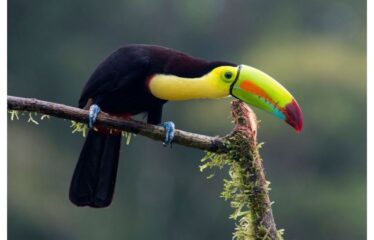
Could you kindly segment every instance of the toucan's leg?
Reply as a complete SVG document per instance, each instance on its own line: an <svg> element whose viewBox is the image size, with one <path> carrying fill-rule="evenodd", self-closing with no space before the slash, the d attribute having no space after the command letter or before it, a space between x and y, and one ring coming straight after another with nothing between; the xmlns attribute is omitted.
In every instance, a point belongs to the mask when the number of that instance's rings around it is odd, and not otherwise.
<svg viewBox="0 0 374 240"><path fill-rule="evenodd" d="M96 119L98 115L98 114L101 110L99 106L95 104L93 104L90 106L89 113L89 128L92 128L94 123L95 123Z"/></svg>
<svg viewBox="0 0 374 240"><path fill-rule="evenodd" d="M164 146L166 146L170 144L170 146L172 146L172 142L174 137L175 128L175 124L173 122L169 121L163 123L163 126L165 130L165 139L163 143Z"/></svg>
<svg viewBox="0 0 374 240"><path fill-rule="evenodd" d="M148 112L148 117L147 121L148 123L157 125L161 123L162 115L162 111L163 105L161 104L157 106L153 106ZM175 124L173 122L169 121L162 123L162 125L165 130L165 138L163 144L165 146L170 145L171 146L172 141L174 137Z"/></svg>

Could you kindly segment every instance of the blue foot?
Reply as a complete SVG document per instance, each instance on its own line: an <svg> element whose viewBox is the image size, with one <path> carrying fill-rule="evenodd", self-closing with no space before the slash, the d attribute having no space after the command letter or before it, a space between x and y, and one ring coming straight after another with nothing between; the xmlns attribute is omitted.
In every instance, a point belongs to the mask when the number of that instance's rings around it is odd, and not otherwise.
<svg viewBox="0 0 374 240"><path fill-rule="evenodd" d="M94 123L95 123L96 119L98 115L98 114L101 110L99 106L95 104L94 104L90 106L89 113L89 128L92 128Z"/></svg>
<svg viewBox="0 0 374 240"><path fill-rule="evenodd" d="M169 121L163 123L163 126L165 130L165 139L163 143L163 144L165 147L170 144L170 146L172 146L172 142L174 137L175 128L175 124L173 122Z"/></svg>

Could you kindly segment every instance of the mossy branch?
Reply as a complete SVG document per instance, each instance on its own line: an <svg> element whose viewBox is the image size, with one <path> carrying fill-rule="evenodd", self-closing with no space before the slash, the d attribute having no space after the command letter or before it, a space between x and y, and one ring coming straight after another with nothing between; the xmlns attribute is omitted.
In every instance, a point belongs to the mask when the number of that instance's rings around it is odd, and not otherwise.
<svg viewBox="0 0 374 240"><path fill-rule="evenodd" d="M44 101L32 98L24 98L12 96L8 96L8 109L21 111L36 112L60 118L73 120L77 122L88 123L88 111L86 110L73 107L61 104ZM131 120L127 120L101 112L98 116L95 126L102 126L110 128L117 129L136 134L145 136L154 140L162 141L164 138L164 127L144 123L139 121ZM209 151L214 152L225 152L227 151L223 143L223 139L219 137L212 137L188 132L176 129L173 143ZM19 117L13 113L14 117Z"/></svg>
<svg viewBox="0 0 374 240"><path fill-rule="evenodd" d="M235 125L233 132L229 139L230 149L228 156L239 164L242 172L241 176L243 185L247 187L242 193L248 197L250 214L252 218L253 232L255 239L282 239L283 230L277 231L273 216L270 199L268 194L269 190L268 187L269 183L266 179L261 157L260 158L259 149L262 146L257 143L257 122L256 115L249 106L238 101L232 102L232 115Z"/></svg>
<svg viewBox="0 0 374 240"><path fill-rule="evenodd" d="M241 240L256 239L266 240L283 239L283 230L277 230L272 211L268 185L271 184L266 180L264 170L259 153L259 149L262 145L257 143L257 121L256 116L250 107L240 101L236 100L232 102L232 110L231 112L234 123L234 128L231 134L225 138L225 145L228 151L224 153L219 154L208 152L206 156L202 159L203 165L199 167L202 170L217 167L221 169L225 166L229 167L229 179L224 179L224 189L220 197L231 202L231 206L234 210L230 218L238 221L232 238ZM209 175L209 179L213 175Z"/></svg>
<svg viewBox="0 0 374 240"><path fill-rule="evenodd" d="M266 180L261 158L258 150L260 146L257 142L257 120L253 111L245 104L235 99L232 103L232 116L235 125L232 133L224 137L214 137L197 134L179 130L175 131L174 143L208 151L207 155L203 160L204 164L201 166L201 170L208 168L229 166L229 170L230 180L225 180L222 196L225 200L231 200L231 206L236 210L230 217L235 220L239 219L233 238L238 239L282 239L282 230L277 231L272 212L271 203L268 193L268 187L269 183ZM69 119L77 122L88 123L88 111L81 109L61 104L38 100L36 99L8 96L8 110L15 110L11 112L11 119L18 118L17 111L21 111L36 112L60 118ZM152 139L162 141L164 138L164 131L163 127L148 124L133 120L126 120L122 118L110 115L102 112L99 115L96 122L97 126L102 126L142 135Z"/></svg>

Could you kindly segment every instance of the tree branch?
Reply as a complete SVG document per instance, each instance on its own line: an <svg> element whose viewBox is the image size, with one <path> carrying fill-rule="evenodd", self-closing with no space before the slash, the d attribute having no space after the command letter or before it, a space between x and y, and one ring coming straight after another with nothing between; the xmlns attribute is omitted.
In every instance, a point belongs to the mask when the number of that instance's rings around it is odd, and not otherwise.
<svg viewBox="0 0 374 240"><path fill-rule="evenodd" d="M252 219L254 239L282 239L282 231L278 232L277 230L272 211L271 202L269 197L268 188L269 183L266 179L261 157L258 151L257 134L257 119L255 114L249 106L239 101L234 101L231 106L232 110L231 113L235 124L232 136L228 139L234 145L233 149L235 153L230 155L237 162L245 172L242 176L242 181L247 186L249 186L250 192L246 193L248 197Z"/></svg>
<svg viewBox="0 0 374 240"><path fill-rule="evenodd" d="M245 104L240 101L236 100L232 102L232 115L235 125L233 131L230 135L223 137L212 137L188 132L180 130L176 130L173 142L185 146L205 150L210 152L223 153L230 157L239 164L244 173L240 181L248 187L248 191L243 191L249 203L253 227L251 235L255 239L281 239L280 235L277 231L272 212L270 199L268 193L268 183L266 180L264 170L258 150L257 139L257 121L254 112ZM88 111L81 109L61 104L38 100L36 99L8 96L8 110L15 110L33 112L37 112L50 115L55 117L73 120L84 123L88 123ZM145 136L152 139L162 141L164 138L164 131L163 127L153 125L133 120L127 120L101 112L98 117L95 125L118 129L129 132Z"/></svg>
<svg viewBox="0 0 374 240"><path fill-rule="evenodd" d="M8 96L8 110L15 110L32 112L36 112L49 115L60 118L73 120L84 123L88 123L88 117L89 111L61 104L44 101L32 98L24 98L12 96ZM162 141L165 135L163 127L149 124L134 120L127 120L101 112L98 116L95 125L118 129L128 132L145 136L154 140ZM223 138L218 137L214 137L192 133L176 129L173 143L208 151L222 153L227 151L223 143L224 142Z"/></svg>

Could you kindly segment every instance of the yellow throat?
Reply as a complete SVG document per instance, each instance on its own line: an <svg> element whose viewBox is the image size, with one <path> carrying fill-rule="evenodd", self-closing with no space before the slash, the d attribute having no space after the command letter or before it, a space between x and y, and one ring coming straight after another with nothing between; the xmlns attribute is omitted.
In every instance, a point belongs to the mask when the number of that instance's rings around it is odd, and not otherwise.
<svg viewBox="0 0 374 240"><path fill-rule="evenodd" d="M156 97L165 100L185 100L207 98L216 99L225 97L229 95L229 91L230 85L224 84L217 80L216 76L212 73L209 73L201 77L193 78L188 78L180 77L172 75L156 74L149 80L149 84L148 86L151 93Z"/></svg>

